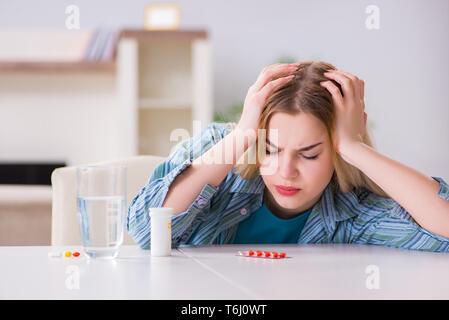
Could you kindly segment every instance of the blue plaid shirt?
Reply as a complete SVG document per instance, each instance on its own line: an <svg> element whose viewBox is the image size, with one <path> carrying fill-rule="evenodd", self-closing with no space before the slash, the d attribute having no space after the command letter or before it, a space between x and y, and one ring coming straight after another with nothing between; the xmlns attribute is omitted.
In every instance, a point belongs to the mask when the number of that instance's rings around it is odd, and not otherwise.
<svg viewBox="0 0 449 320"><path fill-rule="evenodd" d="M350 192L345 193L333 190L330 183L325 189L320 199L314 206L298 239L298 244L317 243L348 243L380 245L390 247L441 252L449 252L449 239L433 233L421 227L404 208L392 199L382 197L364 188L355 188ZM202 245L207 244L231 244L239 224L262 206L264 185L263 178L259 174L247 181L231 170L217 188L207 183L187 210L172 217L172 243L174 247L184 244ZM134 198L129 206L127 218L127 230L140 247L148 250L151 241L149 207L161 207L171 184L177 176L184 170L198 157L209 149L232 130L232 123L211 123L198 134L180 143L172 154L156 167L147 183ZM449 202L449 186L442 178L431 177L441 184L437 195Z"/></svg>

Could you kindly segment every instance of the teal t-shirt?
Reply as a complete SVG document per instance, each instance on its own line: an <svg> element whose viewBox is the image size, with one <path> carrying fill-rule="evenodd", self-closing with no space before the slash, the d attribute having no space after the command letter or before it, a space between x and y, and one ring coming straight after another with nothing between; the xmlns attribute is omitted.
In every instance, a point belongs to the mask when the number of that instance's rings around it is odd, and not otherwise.
<svg viewBox="0 0 449 320"><path fill-rule="evenodd" d="M302 230L312 209L310 209L298 216L291 219L281 219L274 215L267 207L264 200L262 207L253 213L252 213L250 217L239 223L233 243L237 244L280 243L297 243Z"/></svg>

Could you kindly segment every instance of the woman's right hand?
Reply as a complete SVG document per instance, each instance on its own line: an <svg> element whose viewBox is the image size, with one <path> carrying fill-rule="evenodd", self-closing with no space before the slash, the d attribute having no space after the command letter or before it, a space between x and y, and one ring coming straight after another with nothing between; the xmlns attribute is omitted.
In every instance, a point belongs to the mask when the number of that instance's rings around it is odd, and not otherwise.
<svg viewBox="0 0 449 320"><path fill-rule="evenodd" d="M271 93L277 88L286 83L294 77L290 74L296 70L299 63L289 64L282 64L278 63L264 68L253 85L249 89L244 104L242 114L236 127L247 134L249 129L252 135L254 132L254 139L257 135L257 131L259 122L259 118L266 100Z"/></svg>

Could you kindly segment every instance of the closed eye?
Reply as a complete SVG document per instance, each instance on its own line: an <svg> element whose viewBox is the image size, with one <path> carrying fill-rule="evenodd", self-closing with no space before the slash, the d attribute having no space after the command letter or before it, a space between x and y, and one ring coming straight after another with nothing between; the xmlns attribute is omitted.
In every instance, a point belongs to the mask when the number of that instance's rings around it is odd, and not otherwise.
<svg viewBox="0 0 449 320"><path fill-rule="evenodd" d="M314 156L308 156L310 157L302 155L302 157L304 157L306 159L310 160L314 160L318 158L318 154ZM266 154L268 155L275 154L279 151L271 151L267 149L266 150Z"/></svg>
<svg viewBox="0 0 449 320"><path fill-rule="evenodd" d="M313 160L318 158L318 155L313 156L310 157L302 156L306 159Z"/></svg>

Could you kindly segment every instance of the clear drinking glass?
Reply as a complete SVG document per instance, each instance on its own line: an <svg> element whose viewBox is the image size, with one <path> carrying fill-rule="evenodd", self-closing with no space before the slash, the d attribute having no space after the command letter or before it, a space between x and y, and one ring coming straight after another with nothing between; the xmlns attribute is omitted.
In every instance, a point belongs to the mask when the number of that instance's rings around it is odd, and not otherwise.
<svg viewBox="0 0 449 320"><path fill-rule="evenodd" d="M81 166L77 168L77 205L78 217L83 248L86 254L91 258L108 258L112 259L116 257L123 242L123 238L126 210L126 182L127 168L124 166Z"/></svg>

